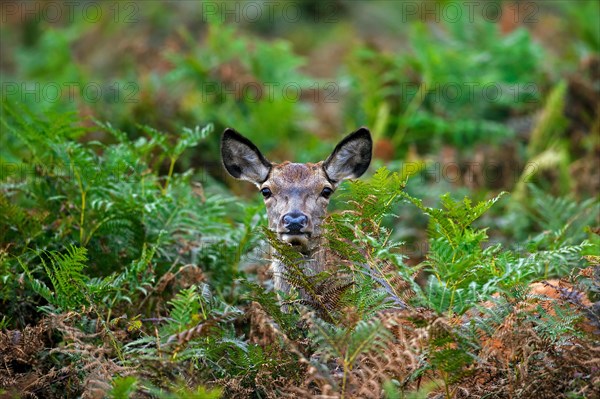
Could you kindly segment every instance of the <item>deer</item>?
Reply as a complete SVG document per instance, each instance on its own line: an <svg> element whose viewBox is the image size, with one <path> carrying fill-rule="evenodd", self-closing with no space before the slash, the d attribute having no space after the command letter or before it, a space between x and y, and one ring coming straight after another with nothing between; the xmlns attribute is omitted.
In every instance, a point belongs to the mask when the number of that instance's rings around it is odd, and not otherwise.
<svg viewBox="0 0 600 399"><path fill-rule="evenodd" d="M268 229L276 234L277 239L294 247L302 256L301 268L309 275L327 271L335 273L330 263L326 261L328 254L323 245L322 226L331 197L343 180L360 178L369 167L372 155L372 141L370 132L366 127L361 127L341 140L325 160L315 163L294 163L287 161L278 164L268 161L251 141L233 129L228 128L223 132L221 140L221 155L224 168L235 179L252 182L263 196L268 220ZM291 288L285 277L287 267L276 257L272 256L270 267L273 277L273 285L276 292L289 293Z"/></svg>

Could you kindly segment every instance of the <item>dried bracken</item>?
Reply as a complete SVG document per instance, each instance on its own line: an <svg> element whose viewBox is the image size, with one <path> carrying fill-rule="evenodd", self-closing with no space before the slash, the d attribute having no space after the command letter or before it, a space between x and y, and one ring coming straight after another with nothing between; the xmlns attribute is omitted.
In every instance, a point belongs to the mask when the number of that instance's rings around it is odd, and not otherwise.
<svg viewBox="0 0 600 399"><path fill-rule="evenodd" d="M34 327L27 327L22 330L12 330L0 331L0 356L1 362L0 387L13 394L21 394L30 397L35 397L35 393L57 377L58 373L53 369L46 375L46 370L40 364L39 354L48 344L48 327L42 323Z"/></svg>
<svg viewBox="0 0 600 399"><path fill-rule="evenodd" d="M491 332L482 335L478 363L471 375L460 380L457 384L467 388L470 397L498 397L551 398L564 397L565 392L572 392L583 397L594 397L600 395L600 346L597 336L577 336L574 329L570 335L565 330L564 337L552 338L552 328L561 328L549 323L543 324L550 319L565 317L556 313L562 310L569 312L573 319L585 319L584 307L580 303L590 304L588 300L582 297L566 282L553 281L532 284L526 297L510 306L511 310ZM486 306L493 306L489 302Z"/></svg>
<svg viewBox="0 0 600 399"><path fill-rule="evenodd" d="M130 369L118 365L115 358L115 351L106 332L86 333L75 325L81 320L81 316L74 313L65 313L58 315L53 314L44 319L36 327L27 327L22 331L12 331L0 332L0 353L3 371L0 375L0 386L10 393L24 397L41 398L60 398L67 394L79 395L83 398L104 398L111 387L111 382L115 375L125 375L132 373ZM46 353L64 360L62 367L54 366L44 358ZM54 347L53 340L54 334L59 334L64 345ZM63 386L62 392L49 387ZM105 344L98 345L98 338ZM83 379L79 381L80 375L85 375Z"/></svg>
<svg viewBox="0 0 600 399"><path fill-rule="evenodd" d="M75 325L81 321L81 315L73 312L50 316L47 323L49 328L62 334L63 345L50 350L49 354L63 355L73 360L70 363L72 368L85 376L82 382L82 398L88 398L93 399L105 397L107 393L111 388L111 382L116 375L124 376L133 373L132 369L119 365L115 339L110 330L97 327L99 331L92 333L86 333ZM99 346L98 342L103 342Z"/></svg>
<svg viewBox="0 0 600 399"><path fill-rule="evenodd" d="M361 357L351 375L350 383L351 391L351 397L360 398L380 398L383 394L383 384L392 379L398 381L401 387L406 390L417 387L416 381L411 381L414 372L423 365L422 360L427 348L426 344L429 339L429 327L417 327L423 321L427 319L431 320L435 316L416 310L408 310L404 311L389 311L383 312L376 317L381 320L384 327L392 332L394 338L388 342L386 348L381 351L375 351L367 353Z"/></svg>

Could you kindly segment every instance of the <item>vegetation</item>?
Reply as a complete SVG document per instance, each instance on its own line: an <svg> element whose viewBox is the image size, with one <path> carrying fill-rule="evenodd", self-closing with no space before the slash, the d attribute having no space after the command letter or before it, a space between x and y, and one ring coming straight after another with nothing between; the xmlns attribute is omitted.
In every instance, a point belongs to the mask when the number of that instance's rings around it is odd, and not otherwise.
<svg viewBox="0 0 600 399"><path fill-rule="evenodd" d="M73 19L51 20L42 5L31 15L3 7L2 47L15 52L14 60L3 60L0 153L0 395L21 398L230 398L320 397L325 398L590 398L600 396L600 208L597 164L599 160L598 38L591 15L598 15L598 3L588 1L583 9L567 2L538 7L534 25L509 13L519 3L497 2L504 18L475 17L436 21L417 15L402 25L354 27L363 15L404 19L397 6L366 3L296 3L302 18L292 23L280 12L251 21L242 7L235 16L221 9L193 11L188 3L114 3L93 21L75 5ZM361 125L370 126L376 142L372 174L341 186L324 225L326 245L338 259L336 273L304 274L294 249L278 241L266 227L266 216L259 195L224 177L217 154L219 135L225 126L232 126L266 149L270 160L316 161L328 153L341 134ZM288 268L287 280L296 290L280 299L270 283L267 248L270 244ZM568 44L544 38L568 32Z"/></svg>

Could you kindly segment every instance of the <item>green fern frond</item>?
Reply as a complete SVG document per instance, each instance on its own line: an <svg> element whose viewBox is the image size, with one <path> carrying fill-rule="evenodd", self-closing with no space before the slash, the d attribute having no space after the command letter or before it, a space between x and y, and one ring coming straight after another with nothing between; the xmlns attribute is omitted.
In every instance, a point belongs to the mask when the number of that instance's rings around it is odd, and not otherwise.
<svg viewBox="0 0 600 399"><path fill-rule="evenodd" d="M19 259L21 265L30 279L34 291L43 297L51 304L65 310L76 309L84 305L89 305L88 286L88 278L82 272L86 265L87 259L87 250L84 248L72 246L66 249L66 253L62 253L54 251L48 252L46 251L39 253L39 258L46 274L52 285L53 291L41 281L35 278L27 265Z"/></svg>
<svg viewBox="0 0 600 399"><path fill-rule="evenodd" d="M173 328L177 331L184 330L195 322L197 323L202 314L205 320L207 312L201 313L203 299L201 295L199 294L196 285L189 288L182 290L171 300L167 303L171 306L170 316L172 320L170 323Z"/></svg>
<svg viewBox="0 0 600 399"><path fill-rule="evenodd" d="M403 192L403 197L416 206L426 214L430 216L430 231L437 236L443 236L455 248L470 225L487 211L500 199L507 193L503 191L495 197L489 200L480 202L473 207L470 199L465 197L462 202L454 201L451 197L449 193L442 195L441 202L445 209L440 209L423 206L422 200L413 197Z"/></svg>
<svg viewBox="0 0 600 399"><path fill-rule="evenodd" d="M392 334L388 329L384 328L380 320L374 319L368 321L360 320L354 325L339 327L318 319L314 319L310 321L311 332L311 336L319 354L326 357L336 357L341 359L345 369L350 370L359 356L371 351L379 351L385 348L386 344L392 339Z"/></svg>
<svg viewBox="0 0 600 399"><path fill-rule="evenodd" d="M543 306L537 306L535 314L528 317L533 322L535 331L543 338L548 340L553 343L562 344L569 342L575 337L581 337L582 333L576 328L575 323L583 317L583 315L558 303L553 305L553 314L543 309Z"/></svg>
<svg viewBox="0 0 600 399"><path fill-rule="evenodd" d="M18 138L26 145L34 159L38 161L47 157L51 151L51 147L81 136L86 130L76 122L75 112L59 114L54 114L49 118L45 119L35 114L27 107L17 104L11 100L2 101L2 113L3 117L0 120L4 131Z"/></svg>
<svg viewBox="0 0 600 399"><path fill-rule="evenodd" d="M348 215L360 215L359 222L368 229L370 225L378 228L383 217L389 216L392 208L399 199L406 184L407 176L403 176L396 172L392 172L384 167L378 169L368 181L358 180L350 182L347 191L342 192L341 199L346 201L349 206ZM372 228L366 231L374 231Z"/></svg>
<svg viewBox="0 0 600 399"><path fill-rule="evenodd" d="M383 351L387 344L392 338L392 333L382 325L381 321L377 319L368 321L360 320L349 336L346 353L346 357L349 364L353 364L358 357L363 354L372 351Z"/></svg>
<svg viewBox="0 0 600 399"><path fill-rule="evenodd" d="M527 186L531 197L527 209L527 217L531 219L538 224L541 231L545 232L542 245L547 245L550 249L554 249L562 245L571 245L579 243L586 238L586 234L584 230L585 226L593 226L599 222L600 208L600 201L596 198L591 198L581 201L577 201L569 197L555 197L549 194L535 185L531 184Z"/></svg>
<svg viewBox="0 0 600 399"><path fill-rule="evenodd" d="M272 291L268 291L259 284L250 282L247 280L241 280L241 284L250 292L243 297L245 297L260 304L265 311L285 332L288 336L298 338L300 332L298 331L297 326L299 322L299 316L297 313L289 312L283 312L276 293Z"/></svg>
<svg viewBox="0 0 600 399"><path fill-rule="evenodd" d="M42 221L48 217L44 212L26 212L23 208L13 203L2 193L0 193L0 244L3 244L15 241L19 238L29 242L39 235L43 233L42 226Z"/></svg>
<svg viewBox="0 0 600 399"><path fill-rule="evenodd" d="M314 276L307 276L307 280L311 281L310 288L312 294L306 294L304 298L297 302L306 305L315 310L320 317L329 322L335 323L338 317L337 314L344 306L347 302L344 297L349 290L354 285L354 281L341 279L337 277L330 276L324 280L316 283L312 281ZM306 291L296 284L304 282L306 280L295 280L292 274L285 278L291 285L304 293Z"/></svg>

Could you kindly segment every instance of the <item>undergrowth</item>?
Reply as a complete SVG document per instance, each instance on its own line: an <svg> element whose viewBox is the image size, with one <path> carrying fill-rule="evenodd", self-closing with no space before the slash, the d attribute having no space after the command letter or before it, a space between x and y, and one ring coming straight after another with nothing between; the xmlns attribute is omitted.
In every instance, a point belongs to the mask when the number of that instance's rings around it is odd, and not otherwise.
<svg viewBox="0 0 600 399"><path fill-rule="evenodd" d="M598 344L600 279L597 201L554 198L529 185L530 206L514 205L506 192L480 202L443 195L438 209L404 191L408 176L380 168L370 179L347 183L340 197L342 211L331 214L325 222L325 247L331 251L336 273L306 274L298 265L296 253L265 230L261 207L243 206L205 188L196 170L178 171L177 162L185 151L212 137L212 126L185 128L178 134L160 132L148 126L139 126L136 139L104 122L83 128L74 115L36 115L24 107L6 101L2 123L12 150L2 154L3 170L0 197L0 322L1 388L5 394L21 397L138 397L183 398L250 397L406 398L421 397L592 397L600 392L600 348ZM429 217L426 258L410 264L388 224L398 206ZM491 241L481 218L500 206L538 233L521 237L510 245ZM267 266L260 243L269 242L288 266L287 282L306 295L284 295L285 309L260 276ZM109 145L83 139L84 134L98 130L111 135Z"/></svg>

